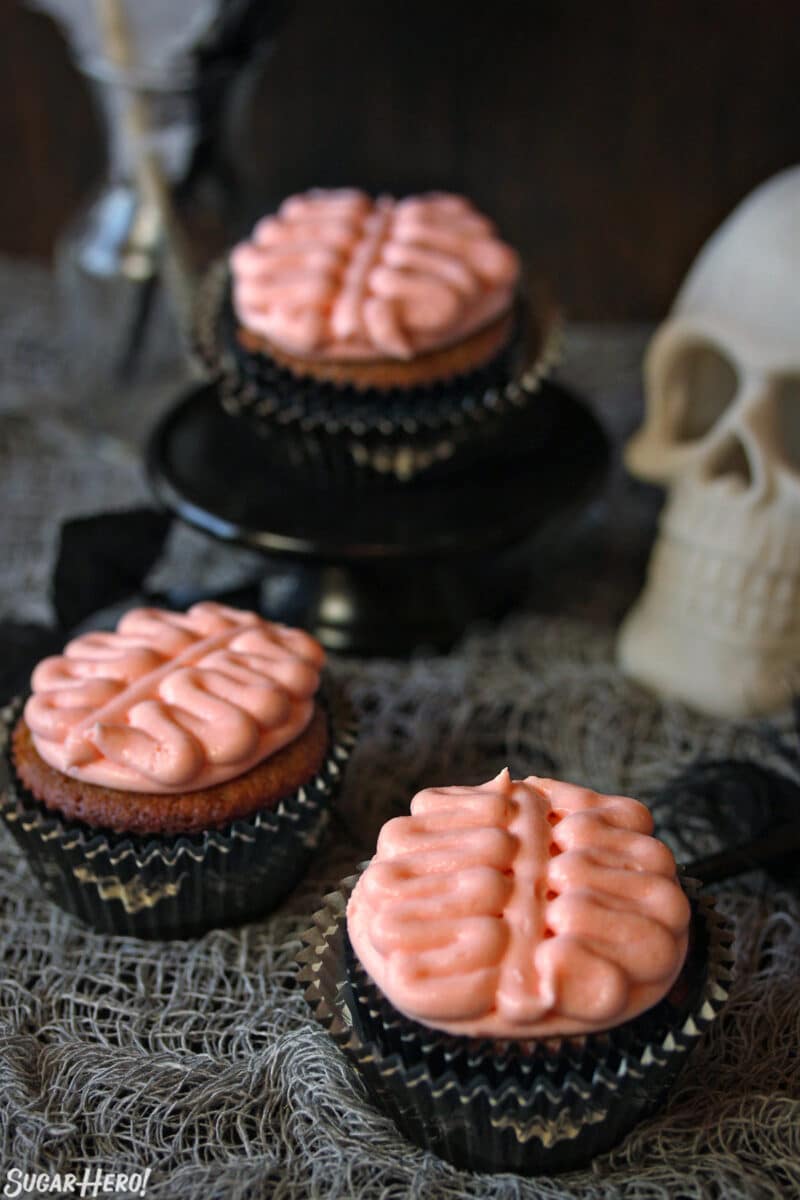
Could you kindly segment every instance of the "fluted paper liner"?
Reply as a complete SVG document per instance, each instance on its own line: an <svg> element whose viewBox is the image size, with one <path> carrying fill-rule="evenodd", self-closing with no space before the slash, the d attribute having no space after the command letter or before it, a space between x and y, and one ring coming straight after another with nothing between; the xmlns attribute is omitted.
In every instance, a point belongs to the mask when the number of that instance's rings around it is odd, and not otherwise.
<svg viewBox="0 0 800 1200"><path fill-rule="evenodd" d="M193 342L196 356L218 383L221 402L227 413L246 418L261 435L279 441L288 464L303 467L321 482L331 481L344 484L407 481L422 475L428 477L462 467L496 449L498 440L513 440L516 424L535 396L538 400L536 423L526 422L524 441L531 450L538 439L545 441L554 415L539 393L543 381L559 357L562 328L559 314L543 300L537 307L536 345L530 346L524 332L526 306L518 304L516 329L507 347L484 366L452 379L411 388L363 388L300 378L273 361L268 355L249 352L238 345L226 262L214 265L201 286L195 309Z"/></svg>
<svg viewBox="0 0 800 1200"><path fill-rule="evenodd" d="M0 712L0 746L9 778L0 798L0 814L53 902L101 932L149 938L184 938L216 926L235 924L260 916L274 908L301 878L328 825L331 802L337 792L355 737L355 719L346 696L327 686L321 698L329 717L329 747L322 767L309 782L272 806L220 829L190 835L138 836L95 829L46 809L17 778L10 752L10 735L24 704L18 698Z"/></svg>
<svg viewBox="0 0 800 1200"><path fill-rule="evenodd" d="M694 880L681 880L692 905L691 941L683 971L667 997L647 1012L609 1032L525 1042L484 1041L443 1034L406 1018L395 1009L363 970L350 946L345 921L346 904L359 876L342 881L341 890L328 896L303 939L300 979L307 984L306 997L316 1018L326 1028L362 1078L372 1098L410 1140L464 1169L535 1174L577 1169L616 1145L638 1122L658 1109L698 1038L719 1013L727 998L733 960L730 929Z"/></svg>

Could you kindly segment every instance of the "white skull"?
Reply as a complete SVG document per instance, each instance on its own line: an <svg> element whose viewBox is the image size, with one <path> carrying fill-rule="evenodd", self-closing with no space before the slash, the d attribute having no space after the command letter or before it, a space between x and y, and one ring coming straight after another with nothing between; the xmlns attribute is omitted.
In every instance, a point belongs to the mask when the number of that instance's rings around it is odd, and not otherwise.
<svg viewBox="0 0 800 1200"><path fill-rule="evenodd" d="M784 705L800 682L800 166L777 175L748 196L706 244L693 265L669 315L649 345L645 361L646 418L626 449L626 462L634 475L670 488L644 590L621 628L617 654L623 670L646 685L703 711L732 716L773 710Z"/></svg>

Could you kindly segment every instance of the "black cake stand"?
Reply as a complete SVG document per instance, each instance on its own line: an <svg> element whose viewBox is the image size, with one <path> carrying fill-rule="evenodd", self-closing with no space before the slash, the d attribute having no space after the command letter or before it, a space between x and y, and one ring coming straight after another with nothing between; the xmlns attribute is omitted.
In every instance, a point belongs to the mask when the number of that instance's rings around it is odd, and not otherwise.
<svg viewBox="0 0 800 1200"><path fill-rule="evenodd" d="M154 428L147 446L147 470L155 494L166 507L190 525L218 539L260 551L266 557L261 606L265 616L309 629L331 650L358 653L403 654L420 645L446 649L473 619L499 616L516 602L530 579L533 547L538 539L591 498L604 478L609 456L608 438L588 408L564 387L547 382L528 412L515 417L500 458L436 480L348 488L310 483L300 469L288 470L280 452L280 439L258 438L244 420L224 413L213 385L200 386L183 397Z"/></svg>

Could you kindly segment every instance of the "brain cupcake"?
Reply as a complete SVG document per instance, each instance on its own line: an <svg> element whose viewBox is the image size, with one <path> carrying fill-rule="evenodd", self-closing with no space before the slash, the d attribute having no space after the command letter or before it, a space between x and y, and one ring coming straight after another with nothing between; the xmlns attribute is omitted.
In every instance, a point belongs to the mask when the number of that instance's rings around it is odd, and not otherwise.
<svg viewBox="0 0 800 1200"><path fill-rule="evenodd" d="M264 218L254 229L251 240L236 247L231 256L232 296L241 342L280 361L295 373L362 386L405 387L442 380L486 363L509 340L512 330L512 309L519 277L517 253L496 237L490 222L461 197L439 194L396 201L386 195L375 201L355 190L313 192L286 200L276 215Z"/></svg>
<svg viewBox="0 0 800 1200"><path fill-rule="evenodd" d="M241 919L270 909L299 878L327 820L327 808L350 743L349 733L319 691L324 652L315 640L301 631L271 624L255 614L204 602L182 614L153 609L136 609L124 615L115 632L92 632L72 640L61 654L37 665L22 716L17 702L5 713L10 782L1 811L53 898L100 929L167 936Z"/></svg>
<svg viewBox="0 0 800 1200"><path fill-rule="evenodd" d="M410 816L391 821L382 829L375 856L357 882L350 880L307 937L306 960L315 964L308 998L364 1079L373 1097L408 1137L462 1167L547 1173L579 1166L616 1143L633 1125L658 1107L703 1028L714 1018L724 999L730 952L715 915L690 884L681 886L669 848L653 837L650 811L636 801L538 777L516 782L505 772L483 786L428 789L413 798Z"/></svg>
<svg viewBox="0 0 800 1200"><path fill-rule="evenodd" d="M462 197L437 192L398 200L347 190L316 190L287 199L275 214L260 220L249 239L231 252L227 272L216 277L223 294L215 299L213 282L199 315L199 343L206 362L223 372L228 411L247 415L263 432L305 442L309 460L326 456L332 471L344 452L353 479L363 470L406 478L452 457L481 431L485 442L493 422L524 405L544 369L549 330L523 313L520 301L520 265L517 253L499 238L491 222Z"/></svg>

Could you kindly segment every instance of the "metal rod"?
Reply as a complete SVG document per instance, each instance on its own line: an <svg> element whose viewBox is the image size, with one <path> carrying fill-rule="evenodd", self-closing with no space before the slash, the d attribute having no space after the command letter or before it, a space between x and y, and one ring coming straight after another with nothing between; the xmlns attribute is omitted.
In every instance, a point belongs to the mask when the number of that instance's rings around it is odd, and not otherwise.
<svg viewBox="0 0 800 1200"><path fill-rule="evenodd" d="M152 124L149 104L145 93L135 88L125 90L123 113L133 149L137 182L142 195L159 213L164 233L164 279L182 329L188 329L193 295L193 284L188 244L177 218L169 186L160 161L151 144ZM107 57L120 71L129 72L135 69L135 54L122 0L94 0L98 20Z"/></svg>

